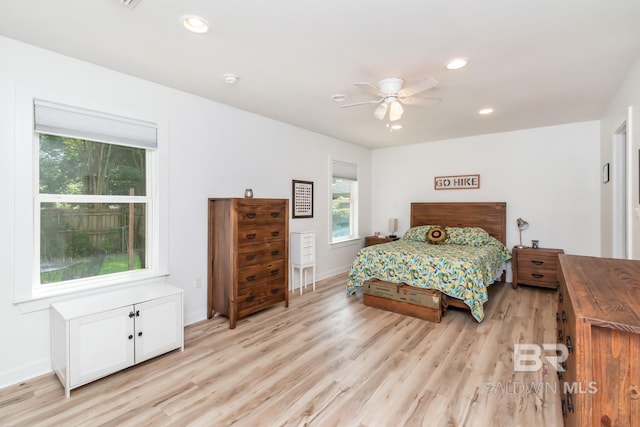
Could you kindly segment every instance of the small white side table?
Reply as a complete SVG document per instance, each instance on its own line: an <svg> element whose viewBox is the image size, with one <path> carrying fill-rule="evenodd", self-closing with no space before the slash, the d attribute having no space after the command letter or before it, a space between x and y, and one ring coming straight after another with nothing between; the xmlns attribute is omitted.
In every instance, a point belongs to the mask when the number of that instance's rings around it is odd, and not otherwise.
<svg viewBox="0 0 640 427"><path fill-rule="evenodd" d="M300 275L299 286L301 295L303 290L303 284L306 289L307 283L307 269L312 268L312 279L313 289L315 292L315 269L316 265L315 250L315 232L292 232L290 242L291 270L291 290L295 290L295 269L299 270Z"/></svg>

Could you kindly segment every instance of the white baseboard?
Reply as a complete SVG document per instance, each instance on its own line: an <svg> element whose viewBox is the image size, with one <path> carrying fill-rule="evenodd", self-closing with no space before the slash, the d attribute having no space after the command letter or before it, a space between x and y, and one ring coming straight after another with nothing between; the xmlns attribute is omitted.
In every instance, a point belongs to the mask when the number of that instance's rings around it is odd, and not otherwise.
<svg viewBox="0 0 640 427"><path fill-rule="evenodd" d="M27 380L52 372L51 361L47 358L46 360L42 360L25 365L12 370L0 373L0 388L2 388L20 383Z"/></svg>

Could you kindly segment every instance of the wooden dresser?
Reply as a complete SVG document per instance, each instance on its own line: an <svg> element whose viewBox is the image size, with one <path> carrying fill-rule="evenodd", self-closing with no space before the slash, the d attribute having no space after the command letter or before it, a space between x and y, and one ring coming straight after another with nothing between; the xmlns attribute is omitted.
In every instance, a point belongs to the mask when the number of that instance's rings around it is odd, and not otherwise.
<svg viewBox="0 0 640 427"><path fill-rule="evenodd" d="M215 312L229 317L231 329L235 328L238 319L277 303L284 302L284 306L288 308L288 199L267 199L237 198L217 199L209 199L208 298L208 318L212 318Z"/></svg>
<svg viewBox="0 0 640 427"><path fill-rule="evenodd" d="M567 426L640 426L640 261L561 255L559 257L559 282L557 325L558 342L567 346L568 358L563 364L566 372L558 372L559 382L558 392L561 396L563 416Z"/></svg>

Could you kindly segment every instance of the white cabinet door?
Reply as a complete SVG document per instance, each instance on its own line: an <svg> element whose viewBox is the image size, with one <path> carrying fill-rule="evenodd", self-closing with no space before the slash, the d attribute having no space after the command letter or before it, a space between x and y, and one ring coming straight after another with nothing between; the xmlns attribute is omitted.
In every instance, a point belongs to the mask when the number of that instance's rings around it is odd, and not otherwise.
<svg viewBox="0 0 640 427"><path fill-rule="evenodd" d="M127 306L71 320L69 327L70 364L69 369L70 386L75 387L105 376L134 364L134 330L133 313L133 306Z"/></svg>
<svg viewBox="0 0 640 427"><path fill-rule="evenodd" d="M181 293L134 305L136 312L135 325L135 359L138 363L182 346L183 341L182 310L182 299Z"/></svg>

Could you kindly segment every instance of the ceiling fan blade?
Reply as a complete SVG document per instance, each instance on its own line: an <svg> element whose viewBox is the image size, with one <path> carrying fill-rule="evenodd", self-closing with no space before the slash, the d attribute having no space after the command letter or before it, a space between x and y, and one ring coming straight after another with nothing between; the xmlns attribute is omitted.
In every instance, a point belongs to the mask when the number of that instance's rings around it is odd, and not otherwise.
<svg viewBox="0 0 640 427"><path fill-rule="evenodd" d="M401 98L400 101L405 104L410 105L424 106L428 107L438 105L442 100L442 98L432 98L412 97L408 97L404 98Z"/></svg>
<svg viewBox="0 0 640 427"><path fill-rule="evenodd" d="M379 88L372 84L368 82L358 82L354 83L354 85L370 93L380 97L384 97L386 95L385 94L381 92Z"/></svg>
<svg viewBox="0 0 640 427"><path fill-rule="evenodd" d="M438 81L432 78L428 77L418 82L404 88L399 91L399 96L403 97L407 97L425 91L434 87L438 85Z"/></svg>
<svg viewBox="0 0 640 427"><path fill-rule="evenodd" d="M379 120L383 120L385 116L387 111L388 105L387 103L383 103L378 106L374 112L374 116Z"/></svg>
<svg viewBox="0 0 640 427"><path fill-rule="evenodd" d="M355 103L342 105L339 107L344 108L345 108L363 105L378 104L384 100L384 98L381 98L377 100L372 100L359 102Z"/></svg>

